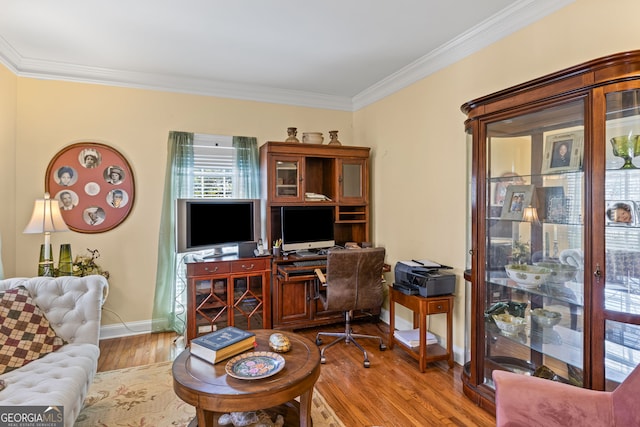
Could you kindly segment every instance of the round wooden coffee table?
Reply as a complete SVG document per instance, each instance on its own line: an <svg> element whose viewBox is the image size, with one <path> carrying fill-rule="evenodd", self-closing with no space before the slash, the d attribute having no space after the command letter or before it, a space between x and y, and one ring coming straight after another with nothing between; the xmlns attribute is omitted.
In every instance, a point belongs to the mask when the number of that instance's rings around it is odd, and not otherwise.
<svg viewBox="0 0 640 427"><path fill-rule="evenodd" d="M311 427L311 407L313 388L320 374L320 351L313 341L292 332L269 330L255 330L257 346L255 351L271 351L268 344L270 335L277 332L286 335L291 342L291 351L281 354L285 360L285 366L279 373L267 378L250 380L233 378L225 373L226 360L214 365L190 355L188 348L175 359L172 369L174 390L178 397L187 403L196 407L196 417L190 425L202 427L219 426L218 419L221 413L251 411L281 406L288 412L284 419L289 420L295 415L301 427ZM293 400L300 395L300 403Z"/></svg>

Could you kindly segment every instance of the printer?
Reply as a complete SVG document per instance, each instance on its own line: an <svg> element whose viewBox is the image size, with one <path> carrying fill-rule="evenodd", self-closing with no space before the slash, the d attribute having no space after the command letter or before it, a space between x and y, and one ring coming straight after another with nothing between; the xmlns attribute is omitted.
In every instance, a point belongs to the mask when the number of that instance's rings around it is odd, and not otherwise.
<svg viewBox="0 0 640 427"><path fill-rule="evenodd" d="M409 261L397 261L394 271L395 277L394 288L405 294L412 295L419 295L425 297L429 297L453 294L455 290L455 286L456 278L455 274L441 270L452 269L450 267L427 260L411 260Z"/></svg>

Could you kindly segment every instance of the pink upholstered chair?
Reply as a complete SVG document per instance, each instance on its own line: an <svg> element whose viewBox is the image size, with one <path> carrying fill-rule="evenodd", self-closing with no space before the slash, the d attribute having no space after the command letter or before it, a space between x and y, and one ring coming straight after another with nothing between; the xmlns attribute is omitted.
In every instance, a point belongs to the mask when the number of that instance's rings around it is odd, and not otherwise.
<svg viewBox="0 0 640 427"><path fill-rule="evenodd" d="M492 371L496 390L496 417L497 427L519 427L530 426L559 427L577 427L640 426L640 405L638 400L640 395L640 364L631 373L613 392L597 391L581 388L541 378L526 376L498 370Z"/></svg>

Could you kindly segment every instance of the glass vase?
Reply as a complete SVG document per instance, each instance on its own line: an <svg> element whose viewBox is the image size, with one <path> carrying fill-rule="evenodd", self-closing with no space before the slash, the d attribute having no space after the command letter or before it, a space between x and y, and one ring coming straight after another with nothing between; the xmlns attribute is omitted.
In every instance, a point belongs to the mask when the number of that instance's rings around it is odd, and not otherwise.
<svg viewBox="0 0 640 427"><path fill-rule="evenodd" d="M58 272L59 276L71 276L73 272L72 268L73 266L71 250L71 244L60 244L60 250Z"/></svg>
<svg viewBox="0 0 640 427"><path fill-rule="evenodd" d="M48 258L50 259L46 259L45 249L45 245L43 244L41 245L40 254L38 268L38 276L45 276L52 277L53 275L52 245L49 243Z"/></svg>

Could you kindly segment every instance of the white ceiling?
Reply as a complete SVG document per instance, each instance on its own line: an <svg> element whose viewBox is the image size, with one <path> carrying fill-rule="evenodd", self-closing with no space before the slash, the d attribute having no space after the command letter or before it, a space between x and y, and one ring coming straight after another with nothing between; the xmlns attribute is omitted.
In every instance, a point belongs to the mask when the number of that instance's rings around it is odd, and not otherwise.
<svg viewBox="0 0 640 427"><path fill-rule="evenodd" d="M163 0L0 0L0 61L19 76L145 88L344 110L356 110L428 75L537 20L575 0Z"/></svg>

